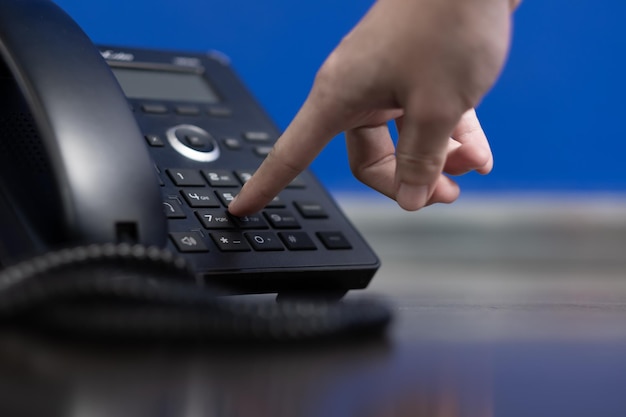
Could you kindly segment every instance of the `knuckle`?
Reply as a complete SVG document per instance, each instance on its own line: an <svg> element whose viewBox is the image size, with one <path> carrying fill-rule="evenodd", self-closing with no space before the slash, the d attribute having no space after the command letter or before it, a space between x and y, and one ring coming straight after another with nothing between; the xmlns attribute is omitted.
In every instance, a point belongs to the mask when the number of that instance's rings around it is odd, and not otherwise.
<svg viewBox="0 0 626 417"><path fill-rule="evenodd" d="M432 179L437 177L442 171L444 163L444 157L437 154L418 151L410 153L403 152L396 155L398 165L401 171L409 173L414 177L416 176L421 178Z"/></svg>

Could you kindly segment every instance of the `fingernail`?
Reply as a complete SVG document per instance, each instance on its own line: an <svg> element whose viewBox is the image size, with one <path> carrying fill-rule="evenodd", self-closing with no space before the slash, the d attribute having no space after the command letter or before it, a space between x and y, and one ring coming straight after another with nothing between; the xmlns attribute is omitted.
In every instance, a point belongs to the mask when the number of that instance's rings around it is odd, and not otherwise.
<svg viewBox="0 0 626 417"><path fill-rule="evenodd" d="M428 185L413 185L405 183L401 183L396 196L397 203L404 209L410 211L418 210L426 205L428 198Z"/></svg>

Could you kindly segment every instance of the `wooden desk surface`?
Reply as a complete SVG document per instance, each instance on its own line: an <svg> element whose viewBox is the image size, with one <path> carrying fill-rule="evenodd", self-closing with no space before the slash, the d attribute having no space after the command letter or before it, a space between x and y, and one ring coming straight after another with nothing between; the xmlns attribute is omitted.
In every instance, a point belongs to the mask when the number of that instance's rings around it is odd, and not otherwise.
<svg viewBox="0 0 626 417"><path fill-rule="evenodd" d="M516 203L490 207L469 205L414 214L400 214L384 204L364 211L346 202L346 209L379 254L384 264L367 291L349 293L348 298L374 294L390 302L396 317L386 337L367 341L275 347L159 346L112 347L71 345L5 334L0 336L0 416L244 417L349 416L381 417L402 416L626 416L626 205L616 201L588 203L550 202L525 207Z"/></svg>

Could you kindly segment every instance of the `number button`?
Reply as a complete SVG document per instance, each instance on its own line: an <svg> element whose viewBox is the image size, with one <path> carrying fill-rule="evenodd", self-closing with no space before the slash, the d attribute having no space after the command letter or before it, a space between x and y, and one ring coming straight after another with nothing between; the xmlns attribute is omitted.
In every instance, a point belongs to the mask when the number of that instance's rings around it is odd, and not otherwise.
<svg viewBox="0 0 626 417"><path fill-rule="evenodd" d="M171 178L175 185L180 186L204 186L205 182L197 171L189 169L167 169L166 171L170 178Z"/></svg>
<svg viewBox="0 0 626 417"><path fill-rule="evenodd" d="M209 190L189 189L185 189L180 191L189 206L196 208L197 207L220 207L220 204L216 197Z"/></svg>
<svg viewBox="0 0 626 417"><path fill-rule="evenodd" d="M259 251L284 251L284 246L275 234L271 232L250 232L245 234L245 235L249 242L252 246L254 250Z"/></svg>
<svg viewBox="0 0 626 417"><path fill-rule="evenodd" d="M268 227L266 222L260 214L254 214L242 217L231 216L233 221L239 228L244 229L267 229Z"/></svg>
<svg viewBox="0 0 626 417"><path fill-rule="evenodd" d="M231 219L224 210L196 210L196 215L204 227L208 229L234 229L235 225Z"/></svg>
<svg viewBox="0 0 626 417"><path fill-rule="evenodd" d="M224 206L227 207L237 194L237 190L233 190L231 191L216 191L216 194Z"/></svg>
<svg viewBox="0 0 626 417"><path fill-rule="evenodd" d="M210 185L214 187L234 187L239 186L239 183L232 173L226 170L204 170L203 173Z"/></svg>
<svg viewBox="0 0 626 417"><path fill-rule="evenodd" d="M235 173L239 179L242 184L245 184L252 176L254 172L253 171L241 170L237 170Z"/></svg>

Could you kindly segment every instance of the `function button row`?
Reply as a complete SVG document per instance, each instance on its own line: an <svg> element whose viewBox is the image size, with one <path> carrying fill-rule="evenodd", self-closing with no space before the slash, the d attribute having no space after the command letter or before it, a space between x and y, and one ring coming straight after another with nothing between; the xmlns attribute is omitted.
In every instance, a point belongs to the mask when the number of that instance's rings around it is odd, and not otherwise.
<svg viewBox="0 0 626 417"><path fill-rule="evenodd" d="M216 146L211 142L203 141L197 141L195 137L190 136L183 140L184 143L192 148L200 151L209 152ZM149 134L144 136L144 138L150 147L164 147L165 143L159 135ZM221 140L225 147L231 150L237 151L242 149L242 145L239 139L229 137ZM255 146L253 149L253 153L257 156L264 158L271 152L273 146Z"/></svg>
<svg viewBox="0 0 626 417"><path fill-rule="evenodd" d="M199 116L205 111L207 115L215 117L230 117L232 114L232 109L225 106L212 106L205 110L203 110L200 106L190 105L177 105L172 108L176 114L183 116ZM142 103L141 108L142 112L149 114L166 114L170 113L170 109L165 104L157 103Z"/></svg>

